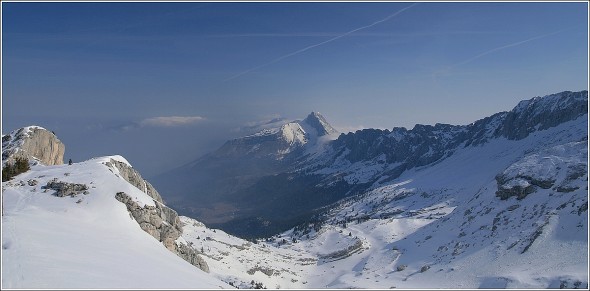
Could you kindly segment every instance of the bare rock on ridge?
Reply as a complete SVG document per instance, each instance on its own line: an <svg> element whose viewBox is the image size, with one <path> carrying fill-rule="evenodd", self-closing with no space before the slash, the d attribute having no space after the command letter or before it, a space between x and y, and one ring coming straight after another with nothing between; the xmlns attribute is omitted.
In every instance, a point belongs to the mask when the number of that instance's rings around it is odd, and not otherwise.
<svg viewBox="0 0 590 291"><path fill-rule="evenodd" d="M65 149L65 145L58 139L54 133L38 126L27 126L11 132L10 134L2 136L2 163L14 163L17 157L23 157L29 160L37 160L41 163L47 165L60 165L64 163L63 161Z"/></svg>
<svg viewBox="0 0 590 291"><path fill-rule="evenodd" d="M164 202L157 190L146 180L144 179L138 171L132 168L129 164L113 159L106 165L110 167L111 165L117 168L121 177L131 184L145 193L158 202L163 203Z"/></svg>

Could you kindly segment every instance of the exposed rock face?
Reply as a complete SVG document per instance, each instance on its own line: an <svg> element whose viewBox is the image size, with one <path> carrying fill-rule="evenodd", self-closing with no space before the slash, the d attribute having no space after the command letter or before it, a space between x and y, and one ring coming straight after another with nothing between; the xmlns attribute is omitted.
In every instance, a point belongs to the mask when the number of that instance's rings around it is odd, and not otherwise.
<svg viewBox="0 0 590 291"><path fill-rule="evenodd" d="M177 212L156 201L154 206L147 205L140 207L130 196L123 192L117 192L115 198L119 201L125 204L129 212L143 230L157 239L169 250L173 252L188 262L206 272L210 272L207 264L198 254L193 248L182 243L177 243L176 241L182 233L182 225Z"/></svg>
<svg viewBox="0 0 590 291"><path fill-rule="evenodd" d="M536 97L529 100L522 101L513 109L506 116L502 126L497 132L498 134L514 140L521 139L538 130L544 130L558 125L564 122L575 119L584 114L588 113L588 91L575 92L565 91L560 93L550 95L543 97Z"/></svg>
<svg viewBox="0 0 590 291"><path fill-rule="evenodd" d="M174 250L174 242L180 235L182 231L182 227L179 219L175 212L167 207L157 203L155 207L147 205L140 207L130 196L123 192L118 192L115 197L119 201L125 204L128 210L143 230L147 232L155 238L162 242L169 250Z"/></svg>
<svg viewBox="0 0 590 291"><path fill-rule="evenodd" d="M445 124L427 125L422 125L418 124L411 130L397 127L392 130L368 129L342 135L331 144L335 150L345 152L346 159L352 163L360 161L375 159L382 155L386 163L404 162L408 168L425 165L452 154L457 146L464 141L466 131L464 127Z"/></svg>
<svg viewBox="0 0 590 291"><path fill-rule="evenodd" d="M2 137L2 158L3 164L6 162L13 163L17 157L24 157L30 160L35 159L46 165L58 165L63 164L63 159L65 150L65 146L52 132L40 127L34 126L29 126L14 131L9 134Z"/></svg>
<svg viewBox="0 0 590 291"><path fill-rule="evenodd" d="M134 186L142 191L147 194L155 200L163 204L164 202L160 195L154 187L146 180L140 175L140 173L127 164L113 159L111 159L111 162L106 165L110 167L112 166L116 167L119 171L120 176Z"/></svg>

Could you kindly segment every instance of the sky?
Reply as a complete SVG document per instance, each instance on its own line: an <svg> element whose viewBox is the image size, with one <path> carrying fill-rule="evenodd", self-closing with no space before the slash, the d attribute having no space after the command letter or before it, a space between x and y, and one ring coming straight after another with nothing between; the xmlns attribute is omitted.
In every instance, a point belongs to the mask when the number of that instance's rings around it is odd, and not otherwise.
<svg viewBox="0 0 590 291"><path fill-rule="evenodd" d="M345 132L366 128L412 127L416 124L467 124L495 113L512 109L520 100L565 91L588 90L588 4L583 2L472 2L278 3L210 3L202 2L84 3L46 2L30 3L2 2L2 134L23 126L38 125L54 131L66 146L65 159L79 161L102 155L122 154L147 178L196 159L222 145L226 140L249 134L254 125L276 118L303 119L312 111L320 112L336 129Z"/></svg>

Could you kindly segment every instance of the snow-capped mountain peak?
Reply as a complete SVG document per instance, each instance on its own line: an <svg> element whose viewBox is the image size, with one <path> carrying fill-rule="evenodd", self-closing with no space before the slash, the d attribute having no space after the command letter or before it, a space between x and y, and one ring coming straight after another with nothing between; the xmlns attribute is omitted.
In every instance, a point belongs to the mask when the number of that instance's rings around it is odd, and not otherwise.
<svg viewBox="0 0 590 291"><path fill-rule="evenodd" d="M265 128L255 133L229 141L220 148L214 154L215 156L230 157L228 156L241 157L247 156L266 157L275 160L282 160L288 155L302 149L312 147L316 145L320 139L323 140L327 139L332 140L338 137L339 132L332 127L320 113L316 112L312 112L303 120L296 120L284 123L279 126L271 128Z"/></svg>

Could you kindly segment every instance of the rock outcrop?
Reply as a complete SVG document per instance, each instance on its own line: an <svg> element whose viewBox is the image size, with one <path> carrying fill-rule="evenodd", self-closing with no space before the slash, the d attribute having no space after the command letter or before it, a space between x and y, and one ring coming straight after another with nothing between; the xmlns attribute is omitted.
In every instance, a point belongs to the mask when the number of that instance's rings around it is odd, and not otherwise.
<svg viewBox="0 0 590 291"><path fill-rule="evenodd" d="M57 181L57 178L56 178L49 182L48 182L46 186L43 186L44 189L51 189L56 191L55 195L59 197L71 196L75 196L81 194L88 194L88 187L86 184L66 183L68 182ZM29 185L33 184L35 180L30 180Z"/></svg>
<svg viewBox="0 0 590 291"><path fill-rule="evenodd" d="M189 246L177 241L180 237L182 233L182 224L176 211L166 206L158 191L146 180L142 177L140 173L127 163L111 158L110 161L105 163L106 167L117 169L119 176L152 198L154 202L155 206L145 205L142 207L124 192L117 192L114 198L126 205L127 209L132 217L139 224L140 228L162 243L165 247L186 261L206 272L209 272L209 267L196 250Z"/></svg>
<svg viewBox="0 0 590 291"><path fill-rule="evenodd" d="M134 186L139 189L158 202L164 204L164 202L157 190L146 180L141 176L139 172L134 169L128 164L117 160L111 159L111 161L106 164L109 168L113 166L119 170L119 175L124 179Z"/></svg>
<svg viewBox="0 0 590 291"><path fill-rule="evenodd" d="M14 131L7 135L2 136L2 160L3 164L7 163L14 163L17 157L23 157L32 160L36 160L45 165L58 165L63 164L63 160L65 149L65 145L56 137L54 133L38 126L29 126Z"/></svg>
<svg viewBox="0 0 590 291"><path fill-rule="evenodd" d="M355 253L362 252L363 250L363 244L361 240L359 239L355 239L353 244L350 245L343 249L339 250L333 252L328 254L320 255L319 256L320 261L324 263L329 262L340 260L348 257Z"/></svg>
<svg viewBox="0 0 590 291"><path fill-rule="evenodd" d="M155 206L145 205L142 207L124 192L118 192L115 196L116 199L126 205L127 209L132 216L143 230L161 242L169 250L173 252L186 261L206 272L209 272L209 268L206 262L198 254L196 250L189 246L175 241L182 235L182 224L176 212L159 202L155 201Z"/></svg>
<svg viewBox="0 0 590 291"><path fill-rule="evenodd" d="M587 140L578 142L573 142L553 147L534 153L529 154L511 165L495 177L497 184L496 196L505 201L514 195L519 201L541 189L552 189L557 192L568 193L577 190L583 185L579 182L587 180L587 168L586 164L587 154Z"/></svg>

